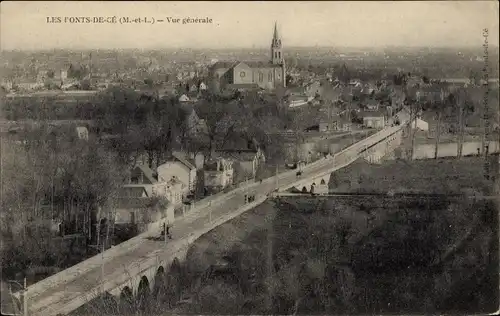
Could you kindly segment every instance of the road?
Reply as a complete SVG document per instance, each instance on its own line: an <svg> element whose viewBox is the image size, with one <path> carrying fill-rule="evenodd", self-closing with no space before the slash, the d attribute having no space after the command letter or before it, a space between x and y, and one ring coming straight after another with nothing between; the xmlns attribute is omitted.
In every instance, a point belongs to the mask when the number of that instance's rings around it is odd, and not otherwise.
<svg viewBox="0 0 500 316"><path fill-rule="evenodd" d="M83 295L101 283L104 271L104 281L111 280L120 274L124 273L123 267L131 266L134 262L152 255L158 250L164 248L164 242L148 239L148 237L159 237L159 231L152 231L142 235L140 243L128 252L111 258L104 259L104 265L96 265L81 273L73 279L46 289L36 296L31 292L29 303L30 315L56 315L59 307L79 296ZM262 196L270 193L276 188L275 177L257 184L254 188L229 193L227 199L219 204L200 209L188 214L183 218L176 221L172 231L174 239L180 239L187 238L192 232L203 229L208 224L210 219L214 220L232 212L244 204L244 194ZM316 173L320 171L328 171L331 167L331 160L325 159L309 169L306 173ZM289 185L298 180L294 172L290 172L278 175L278 181L280 186L285 184Z"/></svg>
<svg viewBox="0 0 500 316"><path fill-rule="evenodd" d="M29 290L29 315L57 315L65 305L79 297L88 295L91 290L103 283L108 283L121 278L127 274L127 267L131 267L140 260L155 257L155 252L164 248L166 244L162 241L148 239L148 237L159 237L159 231L151 231L134 238L139 242L124 253L114 255L110 258L103 257L103 260L93 264L86 265L73 275L69 275L61 282L49 284L36 292ZM183 218L176 221L172 231L175 240L180 244L180 240L187 240L195 232L203 232L210 222L232 213L244 205L244 195L255 195L259 199L272 193L276 188L276 178L272 177L245 189L237 189L228 193L224 200L215 202L211 205L194 210ZM278 175L278 185L280 189L293 186L295 182L310 175L319 176L333 171L333 165L337 170L353 162L358 156L360 149L368 143L373 143L373 139L381 139L376 135L372 135L330 158L322 159L305 167L302 176L298 178L295 171L284 172ZM397 128L388 128L380 132L381 135L388 135L394 132ZM174 245L168 245L166 251L175 256Z"/></svg>

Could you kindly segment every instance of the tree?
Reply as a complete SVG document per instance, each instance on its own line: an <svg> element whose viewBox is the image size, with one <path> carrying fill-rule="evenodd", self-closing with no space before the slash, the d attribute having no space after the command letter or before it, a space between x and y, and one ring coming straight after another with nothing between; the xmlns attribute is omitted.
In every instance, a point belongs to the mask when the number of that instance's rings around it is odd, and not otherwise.
<svg viewBox="0 0 500 316"><path fill-rule="evenodd" d="M123 182L123 168L119 166L113 154L93 143L79 140L68 133L75 133L73 127L66 129L54 129L45 124L33 128L25 127L24 132L25 144L9 146L10 152L3 152L2 159L5 168L2 174L3 194L1 203L2 213L2 235L9 238L5 249L16 257L9 256L9 261L3 261L4 267L18 266L16 268L43 265L68 265L68 255L63 253L52 242L51 226L55 218L61 220L65 231L75 233L95 235L91 226L96 221L95 216L98 209L109 210L109 201ZM109 214L106 218L113 218Z"/></svg>
<svg viewBox="0 0 500 316"><path fill-rule="evenodd" d="M154 83L152 79L150 78L146 78L145 80L144 78L144 82L148 87L152 88Z"/></svg>
<svg viewBox="0 0 500 316"><path fill-rule="evenodd" d="M249 110L245 110L242 106L229 104L218 101L214 95L208 97L204 104L200 104L196 109L196 112L200 118L204 119L207 126L208 146L208 153L210 157L217 148L217 144L224 145L231 135L236 130L245 130L252 125L252 116Z"/></svg>

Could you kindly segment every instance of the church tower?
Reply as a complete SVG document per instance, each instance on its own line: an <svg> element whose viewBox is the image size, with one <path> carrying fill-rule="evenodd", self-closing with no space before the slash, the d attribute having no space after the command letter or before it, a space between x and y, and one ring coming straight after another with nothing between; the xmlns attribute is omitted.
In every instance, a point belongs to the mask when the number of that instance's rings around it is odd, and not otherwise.
<svg viewBox="0 0 500 316"><path fill-rule="evenodd" d="M273 37L271 45L271 63L273 64L282 65L284 57L283 56L283 51L282 46L281 39L278 34L277 25L275 21L274 32Z"/></svg>

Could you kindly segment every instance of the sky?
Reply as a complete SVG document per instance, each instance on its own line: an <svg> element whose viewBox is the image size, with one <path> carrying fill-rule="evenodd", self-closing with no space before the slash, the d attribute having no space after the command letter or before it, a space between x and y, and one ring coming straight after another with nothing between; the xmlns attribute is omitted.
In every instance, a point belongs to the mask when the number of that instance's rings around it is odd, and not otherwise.
<svg viewBox="0 0 500 316"><path fill-rule="evenodd" d="M284 46L361 47L409 46L426 47L480 47L484 44L483 29L489 28L488 45L498 46L499 36L499 5L497 1L389 1L385 2L369 1L335 2L317 1L284 1L220 2L216 1L188 2L160 2L146 1L113 2L95 1L91 2L3 1L0 5L0 46L2 50L28 50L62 48L70 49L169 48L206 48L269 47L275 20ZM47 19L59 18L63 21L71 17L116 17L118 21L123 17L147 17L155 20L155 24L85 23L49 23ZM167 22L167 17L182 18L212 18L212 24L176 24Z"/></svg>

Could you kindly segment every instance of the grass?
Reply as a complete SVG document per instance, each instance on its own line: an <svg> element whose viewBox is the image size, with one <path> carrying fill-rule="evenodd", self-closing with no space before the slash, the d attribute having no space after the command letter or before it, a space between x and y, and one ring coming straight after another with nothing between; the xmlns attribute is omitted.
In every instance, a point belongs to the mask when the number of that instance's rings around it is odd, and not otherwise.
<svg viewBox="0 0 500 316"><path fill-rule="evenodd" d="M476 157L464 157L460 160L454 159L422 160L409 161L403 160L388 161L380 165L370 164L361 159L346 167L334 173L331 178L330 190L343 192L354 191L387 192L391 190L398 192L406 192L449 193L459 193L463 190L472 189L485 194L492 189L493 181L484 179L484 161Z"/></svg>

